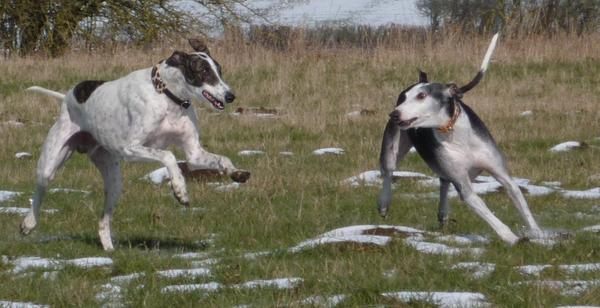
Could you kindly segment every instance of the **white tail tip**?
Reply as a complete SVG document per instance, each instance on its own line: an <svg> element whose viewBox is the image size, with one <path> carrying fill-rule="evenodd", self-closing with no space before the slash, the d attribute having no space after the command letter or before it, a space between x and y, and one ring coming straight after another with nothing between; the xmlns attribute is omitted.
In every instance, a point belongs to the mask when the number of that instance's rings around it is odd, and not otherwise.
<svg viewBox="0 0 600 308"><path fill-rule="evenodd" d="M493 37L489 46L486 53L481 66L481 71L484 72L487 70L492 55L495 49L499 35L499 33L496 33Z"/></svg>

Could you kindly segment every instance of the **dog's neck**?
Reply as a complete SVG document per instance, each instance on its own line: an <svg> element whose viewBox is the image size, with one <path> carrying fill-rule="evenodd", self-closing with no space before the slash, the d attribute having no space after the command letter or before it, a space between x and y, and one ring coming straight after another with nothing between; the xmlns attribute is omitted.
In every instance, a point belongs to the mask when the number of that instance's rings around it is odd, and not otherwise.
<svg viewBox="0 0 600 308"><path fill-rule="evenodd" d="M457 121L461 114L461 110L460 103L455 100L454 99L452 109L453 107L453 111L452 115L446 125L437 128L437 130L442 133L447 133L451 131L453 131Z"/></svg>
<svg viewBox="0 0 600 308"><path fill-rule="evenodd" d="M161 61L151 69L151 77L154 88L159 93L163 94L176 104L186 109L191 105L192 94L184 85L188 84L179 70L166 64L165 61Z"/></svg>

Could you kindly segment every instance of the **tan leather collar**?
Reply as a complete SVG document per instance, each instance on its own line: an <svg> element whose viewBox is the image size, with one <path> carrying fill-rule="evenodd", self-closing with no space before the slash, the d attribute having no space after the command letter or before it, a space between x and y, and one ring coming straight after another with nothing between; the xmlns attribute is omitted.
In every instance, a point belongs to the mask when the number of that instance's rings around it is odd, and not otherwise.
<svg viewBox="0 0 600 308"><path fill-rule="evenodd" d="M456 123L459 117L461 112L461 108L459 103L458 103L456 99L454 101L454 112L450 120L445 126L437 128L437 130L443 133L447 133L453 130Z"/></svg>

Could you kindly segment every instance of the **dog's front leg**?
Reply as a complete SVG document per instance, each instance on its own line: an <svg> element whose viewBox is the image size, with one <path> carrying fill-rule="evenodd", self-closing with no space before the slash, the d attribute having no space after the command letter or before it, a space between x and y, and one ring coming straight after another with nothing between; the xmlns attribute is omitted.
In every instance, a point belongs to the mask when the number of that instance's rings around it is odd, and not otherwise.
<svg viewBox="0 0 600 308"><path fill-rule="evenodd" d="M413 145L407 133L401 130L396 122L391 117L386 126L383 137L380 158L380 169L383 180L382 188L379 195L378 202L378 208L380 215L384 217L387 216L388 209L391 202L391 192L392 176L398 161L402 159Z"/></svg>
<svg viewBox="0 0 600 308"><path fill-rule="evenodd" d="M175 156L169 151L146 147L137 145L127 148L122 151L126 160L132 160L153 161L162 163L166 167L170 177L173 192L177 200L184 206L189 206L189 202L185 180L177 164Z"/></svg>
<svg viewBox="0 0 600 308"><path fill-rule="evenodd" d="M243 183L247 181L250 176L250 172L236 168L228 157L211 153L205 150L197 139L191 139L184 143L183 146L187 159L188 164L192 170L201 169L208 169L217 170L231 177L232 181Z"/></svg>

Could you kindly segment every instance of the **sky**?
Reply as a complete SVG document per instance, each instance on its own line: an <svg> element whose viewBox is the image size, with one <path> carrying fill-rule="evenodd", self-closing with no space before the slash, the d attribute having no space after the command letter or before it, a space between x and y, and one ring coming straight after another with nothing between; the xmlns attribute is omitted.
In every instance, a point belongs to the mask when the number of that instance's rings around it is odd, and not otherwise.
<svg viewBox="0 0 600 308"><path fill-rule="evenodd" d="M426 25L427 21L424 17L420 16L415 6L415 0L305 0L291 8L282 10L279 15L274 17L275 20L283 24L294 25L306 25L308 26L324 22L338 21L347 22L354 24L367 24L376 26L392 23L410 25ZM272 2L278 0L251 0L251 2Z"/></svg>

